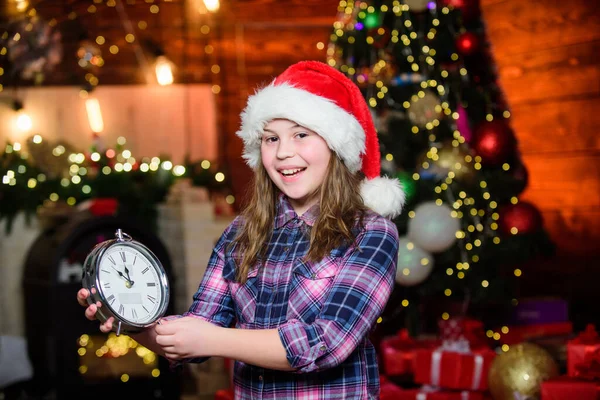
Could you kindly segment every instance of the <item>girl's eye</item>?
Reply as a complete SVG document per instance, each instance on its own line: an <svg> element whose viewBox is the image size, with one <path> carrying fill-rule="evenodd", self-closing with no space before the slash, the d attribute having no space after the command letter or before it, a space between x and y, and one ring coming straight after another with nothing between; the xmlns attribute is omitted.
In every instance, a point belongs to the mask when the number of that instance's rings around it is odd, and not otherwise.
<svg viewBox="0 0 600 400"><path fill-rule="evenodd" d="M267 143L271 143L276 141L279 138L272 136L268 136L270 137L264 137L263 140L264 141Z"/></svg>
<svg viewBox="0 0 600 400"><path fill-rule="evenodd" d="M296 136L300 138L303 138L308 136L308 133L304 132L298 132Z"/></svg>

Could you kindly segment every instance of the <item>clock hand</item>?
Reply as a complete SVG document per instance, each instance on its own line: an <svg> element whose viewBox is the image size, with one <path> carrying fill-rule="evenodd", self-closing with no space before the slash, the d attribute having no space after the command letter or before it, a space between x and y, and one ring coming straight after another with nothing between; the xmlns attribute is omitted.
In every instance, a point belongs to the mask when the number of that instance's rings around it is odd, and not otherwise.
<svg viewBox="0 0 600 400"><path fill-rule="evenodd" d="M120 271L115 268L115 267L111 265L111 266L119 275L121 277L124 279L131 285L134 283Z"/></svg>
<svg viewBox="0 0 600 400"><path fill-rule="evenodd" d="M129 280L130 285L133 285L134 283L135 282L131 280L130 276L129 271L125 264L124 265L124 269L127 275L127 279Z"/></svg>

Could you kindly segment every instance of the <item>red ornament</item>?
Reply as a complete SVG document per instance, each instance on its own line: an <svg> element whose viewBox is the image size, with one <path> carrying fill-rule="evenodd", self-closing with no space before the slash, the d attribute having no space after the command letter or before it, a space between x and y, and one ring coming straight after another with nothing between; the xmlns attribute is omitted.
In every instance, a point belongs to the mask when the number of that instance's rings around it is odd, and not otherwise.
<svg viewBox="0 0 600 400"><path fill-rule="evenodd" d="M464 19L467 20L472 20L480 15L480 11L479 0L443 0L443 4L447 6L455 8L460 10Z"/></svg>
<svg viewBox="0 0 600 400"><path fill-rule="evenodd" d="M484 164L491 165L497 165L507 160L513 153L516 145L514 136L508 125L503 120L495 120L491 122L485 122L479 125L475 130L474 138L472 142L472 146L476 153L481 157Z"/></svg>
<svg viewBox="0 0 600 400"><path fill-rule="evenodd" d="M475 33L471 32L466 32L458 36L456 43L456 46L459 52L464 55L470 55L478 51L480 46L480 42L479 38Z"/></svg>
<svg viewBox="0 0 600 400"><path fill-rule="evenodd" d="M516 234L512 230L516 227L516 233L520 234L534 233L542 227L543 219L541 214L535 206L527 202L519 202L519 203L505 206L499 210L500 216L498 223L499 231L506 235Z"/></svg>

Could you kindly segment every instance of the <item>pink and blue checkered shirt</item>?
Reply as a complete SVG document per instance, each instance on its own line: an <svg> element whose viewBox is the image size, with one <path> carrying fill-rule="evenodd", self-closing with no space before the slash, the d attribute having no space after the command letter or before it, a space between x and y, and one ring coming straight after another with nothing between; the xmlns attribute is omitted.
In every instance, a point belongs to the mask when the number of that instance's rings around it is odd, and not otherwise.
<svg viewBox="0 0 600 400"><path fill-rule="evenodd" d="M271 239L268 244L264 266L249 271L247 283L241 285L235 282L236 265L232 255L236 250L228 245L236 235L241 222L239 217L227 228L215 246L205 274L189 310L185 315L199 317L223 327L235 326L241 329L272 329L277 328L290 364L296 371L286 372L267 369L240 362L235 362L234 373L235 399L377 399L379 395L379 378L376 353L367 336L385 306L394 285L398 246L398 235L396 227L392 222L372 212L365 214L364 225L353 244L334 250L320 262L312 263L303 259L309 248L308 232L317 217L318 205L298 217L285 197L281 196L277 206L277 212ZM187 360L200 363L206 359Z"/></svg>

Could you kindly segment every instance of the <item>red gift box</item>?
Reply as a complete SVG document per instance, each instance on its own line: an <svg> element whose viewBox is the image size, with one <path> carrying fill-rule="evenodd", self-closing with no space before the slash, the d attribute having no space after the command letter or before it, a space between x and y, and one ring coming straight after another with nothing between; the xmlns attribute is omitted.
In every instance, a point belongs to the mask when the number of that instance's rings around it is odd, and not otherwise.
<svg viewBox="0 0 600 400"><path fill-rule="evenodd" d="M510 345L520 343L535 338L555 336L568 335L573 332L573 327L571 322L558 322L559 323L525 325L521 326L511 326L507 333L501 335L500 342Z"/></svg>
<svg viewBox="0 0 600 400"><path fill-rule="evenodd" d="M541 400L596 400L600 399L600 383L598 382L575 379L567 376L562 376L557 378L553 378L542 382L540 388L541 396Z"/></svg>
<svg viewBox="0 0 600 400"><path fill-rule="evenodd" d="M434 350L417 350L415 360L415 369L414 380L418 383L431 385L449 389L472 390L486 390L488 386L487 376L492 362L496 355L494 351L488 348L480 348L471 350L467 341L458 341L456 342L445 342L441 347Z"/></svg>
<svg viewBox="0 0 600 400"><path fill-rule="evenodd" d="M379 400L395 400L399 399L402 394L403 389L392 383L388 381L386 377L382 375L380 378L380 395Z"/></svg>
<svg viewBox="0 0 600 400"><path fill-rule="evenodd" d="M382 339L380 347L384 373L390 376L408 374L414 374L414 362L415 354L417 349L432 349L437 347L442 343L438 340L416 340L410 337L406 329L401 329L396 336L389 337Z"/></svg>
<svg viewBox="0 0 600 400"><path fill-rule="evenodd" d="M219 390L215 393L214 400L234 400L234 393L232 389L222 389L220 390Z"/></svg>
<svg viewBox="0 0 600 400"><path fill-rule="evenodd" d="M394 400L483 400L484 396L482 392L468 391L455 391L443 390L431 387L424 387L420 388L400 390Z"/></svg>
<svg viewBox="0 0 600 400"><path fill-rule="evenodd" d="M114 198L96 198L90 200L89 206L89 210L92 215L97 216L114 215L118 208L118 201Z"/></svg>
<svg viewBox="0 0 600 400"><path fill-rule="evenodd" d="M575 377L581 374L583 372L578 370L578 366L591 362L595 358L594 354L600 352L600 338L593 325L589 324L584 331L579 334L576 338L567 342L567 376Z"/></svg>

